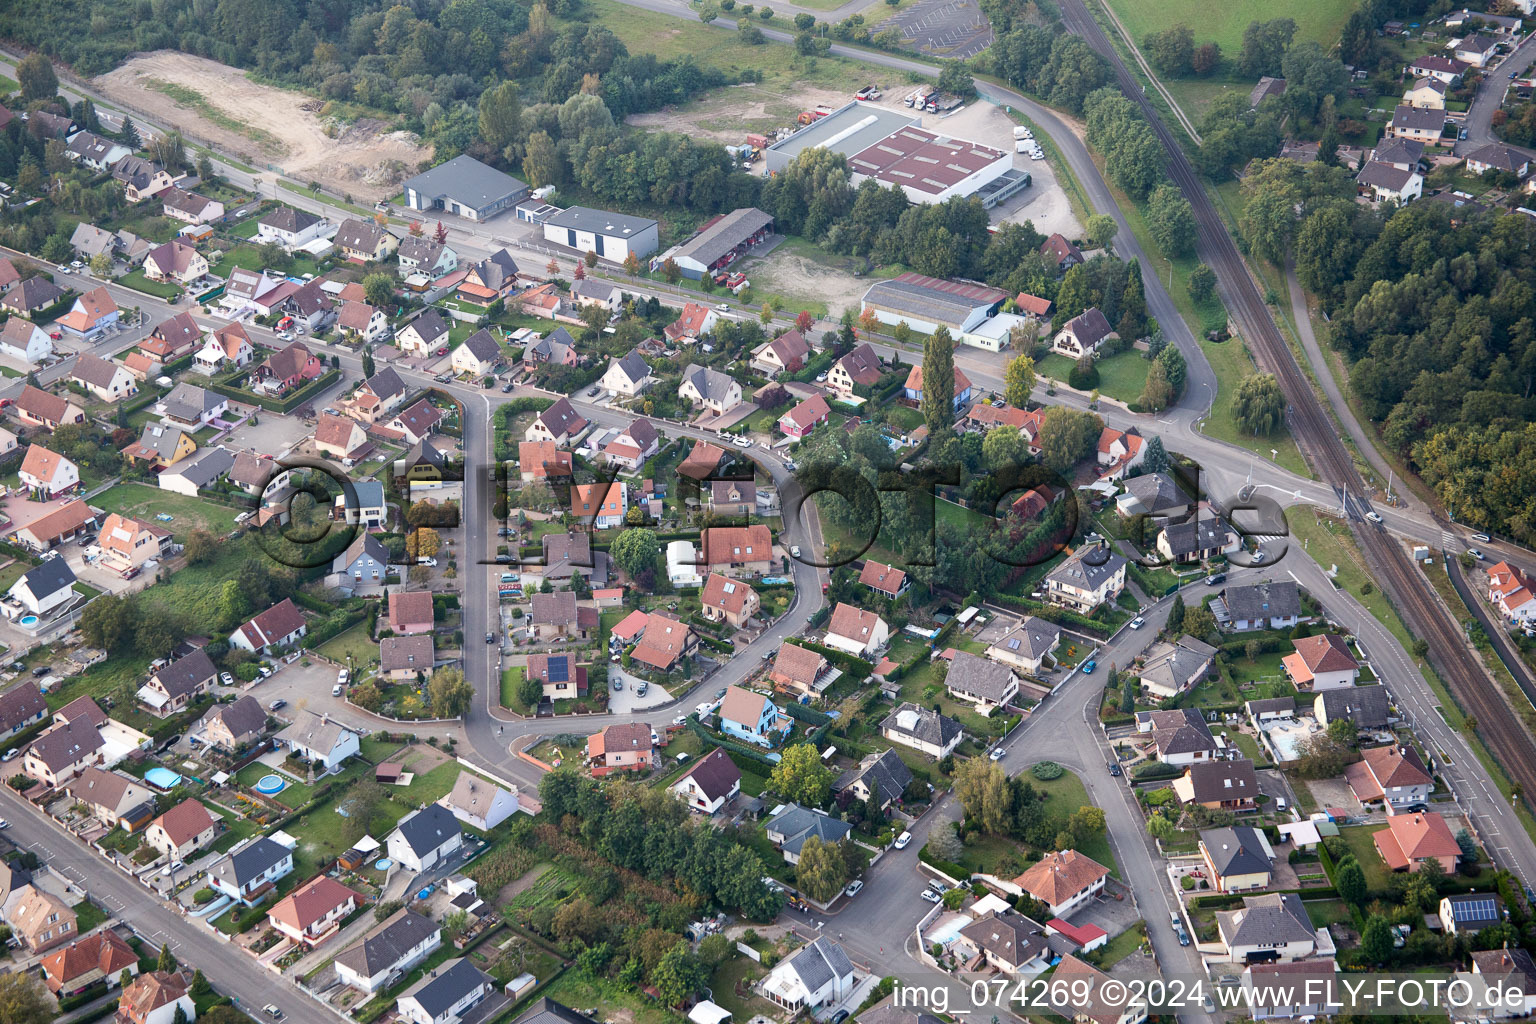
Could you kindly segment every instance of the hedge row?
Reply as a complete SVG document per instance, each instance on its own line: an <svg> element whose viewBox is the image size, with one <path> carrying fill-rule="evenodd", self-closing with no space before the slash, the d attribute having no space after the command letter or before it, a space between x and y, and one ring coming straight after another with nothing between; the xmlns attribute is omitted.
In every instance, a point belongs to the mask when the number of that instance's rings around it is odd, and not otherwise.
<svg viewBox="0 0 1536 1024"><path fill-rule="evenodd" d="M1161 762L1153 762L1142 766L1132 771L1132 779L1139 781L1156 781L1181 777L1184 773L1180 767Z"/></svg>
<svg viewBox="0 0 1536 1024"><path fill-rule="evenodd" d="M874 671L874 665L865 660L835 649L803 639L785 641L818 653L845 672L859 679L867 678Z"/></svg>
<svg viewBox="0 0 1536 1024"><path fill-rule="evenodd" d="M971 872L959 864L940 859L930 854L926 842L919 852L919 859L943 872L952 878L963 881L970 877Z"/></svg>
<svg viewBox="0 0 1536 1024"><path fill-rule="evenodd" d="M1030 599L1004 594L997 594L991 598L995 602L1024 610L1037 617L1060 625L1069 626L1094 635L1101 639L1106 638L1112 630L1108 624L1081 615L1059 607Z"/></svg>
<svg viewBox="0 0 1536 1024"><path fill-rule="evenodd" d="M211 389L228 398L248 404L254 404L270 412L286 414L303 405L312 398L335 384L341 378L341 371L331 368L308 384L279 400L256 395L252 392L225 384L215 383L210 385Z"/></svg>

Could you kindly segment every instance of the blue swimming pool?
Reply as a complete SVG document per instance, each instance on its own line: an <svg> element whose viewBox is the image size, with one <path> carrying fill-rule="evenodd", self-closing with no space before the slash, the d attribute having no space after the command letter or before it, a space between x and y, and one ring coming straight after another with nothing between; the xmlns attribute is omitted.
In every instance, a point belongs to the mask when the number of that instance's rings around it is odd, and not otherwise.
<svg viewBox="0 0 1536 1024"><path fill-rule="evenodd" d="M276 774L267 774L258 780L254 787L258 793L271 796L281 792L287 785L286 781Z"/></svg>
<svg viewBox="0 0 1536 1024"><path fill-rule="evenodd" d="M176 786L182 780L180 775L165 768L157 766L146 771L144 778L147 783L163 790L168 790Z"/></svg>

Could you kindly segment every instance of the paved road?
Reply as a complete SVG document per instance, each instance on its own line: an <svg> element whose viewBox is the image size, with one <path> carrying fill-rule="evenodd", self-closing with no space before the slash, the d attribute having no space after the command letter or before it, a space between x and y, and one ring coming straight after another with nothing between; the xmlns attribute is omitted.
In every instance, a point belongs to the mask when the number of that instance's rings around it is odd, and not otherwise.
<svg viewBox="0 0 1536 1024"><path fill-rule="evenodd" d="M1510 85L1509 72L1518 72L1517 77L1523 77L1526 70L1536 58L1536 33L1532 33L1497 68L1485 75L1469 109L1464 124L1467 136L1453 148L1456 155L1463 156L1483 145L1499 141L1491 130L1491 117L1500 107Z"/></svg>
<svg viewBox="0 0 1536 1024"><path fill-rule="evenodd" d="M7 786L0 786L0 811L13 822L13 838L34 851L54 869L87 888L92 898L131 926L152 947L168 941L180 962L199 969L225 993L252 1012L269 1003L276 1003L295 1024L334 1024L334 1016L285 981L260 968L250 956L231 944L215 937L212 930L184 919L136 881L106 865L94 851L82 845L53 820L38 813Z"/></svg>

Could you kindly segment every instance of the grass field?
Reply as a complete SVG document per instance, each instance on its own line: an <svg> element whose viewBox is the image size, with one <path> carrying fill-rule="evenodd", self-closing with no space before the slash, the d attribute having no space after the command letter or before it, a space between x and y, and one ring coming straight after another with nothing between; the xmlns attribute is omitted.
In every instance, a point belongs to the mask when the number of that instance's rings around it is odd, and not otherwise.
<svg viewBox="0 0 1536 1024"><path fill-rule="evenodd" d="M334 660L346 663L349 658L357 673L352 682L365 676L379 661L379 646L368 635L365 623L360 623L328 641L317 649L318 653Z"/></svg>
<svg viewBox="0 0 1536 1024"><path fill-rule="evenodd" d="M1100 376L1099 391L1103 395L1128 404L1138 401L1143 389L1150 364L1139 352L1127 351L1098 361L1096 365ZM1052 353L1036 367L1039 377L1050 377L1065 383L1076 362L1058 353Z"/></svg>
<svg viewBox="0 0 1536 1024"><path fill-rule="evenodd" d="M117 283L125 287L162 298L173 298L182 294L179 286L166 282L150 281L147 277L144 270L141 268L117 279Z"/></svg>
<svg viewBox="0 0 1536 1024"><path fill-rule="evenodd" d="M1052 818L1064 820L1081 807L1093 805L1080 778L1068 769L1059 778L1043 782L1027 771L1022 777L1037 790L1047 795L1046 814ZM1079 851L1108 868L1115 878L1120 878L1117 864L1106 835L1101 834L1078 846Z"/></svg>
<svg viewBox="0 0 1536 1024"><path fill-rule="evenodd" d="M1289 17L1298 25L1295 42L1316 41L1327 51L1338 41L1342 27L1356 5L1351 2L1331 2L1327 0L1232 0L1214 5L1206 0L1107 0L1139 46L1148 33L1183 24L1191 28L1197 43L1216 41L1227 59L1235 59L1241 48L1243 32L1250 22Z"/></svg>
<svg viewBox="0 0 1536 1024"><path fill-rule="evenodd" d="M106 511L119 513L170 529L176 540L182 543L194 529L205 529L221 537L233 530L237 510L231 507L177 494L144 484L126 483L113 487L97 496L92 503ZM155 518L157 514L170 514L173 518L169 523Z"/></svg>

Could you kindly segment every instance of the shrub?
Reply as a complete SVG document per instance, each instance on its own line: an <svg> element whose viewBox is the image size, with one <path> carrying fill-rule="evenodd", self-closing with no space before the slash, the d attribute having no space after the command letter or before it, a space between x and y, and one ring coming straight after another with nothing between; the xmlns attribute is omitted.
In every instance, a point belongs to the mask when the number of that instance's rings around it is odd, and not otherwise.
<svg viewBox="0 0 1536 1024"><path fill-rule="evenodd" d="M211 901L215 898L215 892L210 888L205 887L197 890L194 895L194 902L198 905L204 905Z"/></svg>
<svg viewBox="0 0 1536 1024"><path fill-rule="evenodd" d="M1043 761L1033 766L1031 772L1039 781L1048 781L1056 779L1062 776L1065 770L1061 765L1052 761Z"/></svg>

